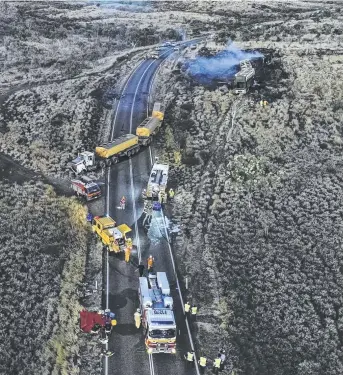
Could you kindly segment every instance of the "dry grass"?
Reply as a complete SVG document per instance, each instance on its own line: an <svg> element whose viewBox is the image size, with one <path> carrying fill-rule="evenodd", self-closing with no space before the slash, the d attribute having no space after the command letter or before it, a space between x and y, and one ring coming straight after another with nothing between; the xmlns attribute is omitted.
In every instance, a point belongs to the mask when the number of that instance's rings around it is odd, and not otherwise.
<svg viewBox="0 0 343 375"><path fill-rule="evenodd" d="M343 226L341 212L342 184L342 104L339 98L343 95L342 82L336 78L342 75L339 45L340 33L328 35L323 21L313 23L311 16L324 14L338 27L341 14L322 5L301 3L298 10L289 3L288 21L281 24L275 22L285 10L267 5L270 23L259 23L258 9L254 20L256 27L247 28L243 23L235 28L237 43L246 47L275 46L275 51L265 77L265 83L259 90L240 99L220 88L211 91L165 69L160 74L166 77L155 95L165 96L161 86L169 87L169 97L174 98L166 117L169 128L163 130L163 145L171 146L171 138L181 148L182 164L173 168L171 177L177 185L173 216L183 228L183 233L176 238L174 245L182 261L181 272L191 280L191 294L199 306L198 341L202 351L212 358L222 344L228 349L228 366L224 373L230 374L233 368L242 374L257 375L263 374L302 375L340 374L343 368L340 350L342 330L341 324L342 290L340 239ZM296 38L315 32L318 37L298 43ZM233 127L231 109L237 100L239 104ZM265 110L259 106L261 95L270 102ZM273 40L273 33L281 35L281 41ZM269 42L261 42L265 35ZM263 5L256 3L255 9Z"/></svg>
<svg viewBox="0 0 343 375"><path fill-rule="evenodd" d="M77 344L79 332L78 325L78 312L80 308L77 291L84 278L88 237L85 218L85 209L74 199L58 198L51 187L38 183L29 182L22 185L1 183L1 216L2 221L1 234L2 247L1 256L3 289L1 296L4 306L0 313L3 324L3 339L0 343L2 352L7 354L1 362L1 372L17 374L58 373L71 374L78 370L73 367L73 356L78 353ZM21 310L21 320L19 325L17 312ZM4 340L5 336L10 336L12 341Z"/></svg>

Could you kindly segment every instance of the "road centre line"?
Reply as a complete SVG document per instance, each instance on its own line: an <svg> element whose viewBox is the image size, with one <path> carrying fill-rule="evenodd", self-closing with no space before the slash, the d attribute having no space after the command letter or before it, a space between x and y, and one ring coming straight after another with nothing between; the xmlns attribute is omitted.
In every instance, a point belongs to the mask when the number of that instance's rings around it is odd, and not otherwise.
<svg viewBox="0 0 343 375"><path fill-rule="evenodd" d="M107 175L107 181L106 208L106 216L110 215L109 214L109 200L110 172L110 168L108 168ZM115 115L112 124L111 134L110 137L110 141L112 141L115 128L118 111L121 102L121 98L120 98L117 105ZM143 64L144 60L142 62L138 64L130 74L122 90L121 89L121 94L124 92L129 83L130 79L134 73L138 70L141 65Z"/></svg>
<svg viewBox="0 0 343 375"><path fill-rule="evenodd" d="M155 375L153 360L153 358L152 354L148 354L149 362L150 371L151 375Z"/></svg>
<svg viewBox="0 0 343 375"><path fill-rule="evenodd" d="M121 94L124 93L127 86L130 80L133 75L139 68L144 62L146 60L143 60L131 73L128 78L123 89L122 91L121 89ZM113 121L113 125L112 128L110 141L114 140L113 139L113 136L115 127L115 123L117 118L118 110L121 100L121 96L118 103L116 110L115 116Z"/></svg>
<svg viewBox="0 0 343 375"><path fill-rule="evenodd" d="M150 145L149 144L149 149L150 157L151 167L153 165L152 150Z"/></svg>
<svg viewBox="0 0 343 375"><path fill-rule="evenodd" d="M128 133L132 134L133 117L134 105L139 88L140 84L144 77L146 73L150 67L155 61L152 61L145 70L142 75L137 85L135 92L131 109L130 126L130 132Z"/></svg>
<svg viewBox="0 0 343 375"><path fill-rule="evenodd" d="M133 206L134 220L134 224L135 230L138 256L139 264L141 261L141 250L139 233L137 223L137 219L136 206L134 192L133 174L132 161L131 157L129 158L130 172L130 177L131 191ZM132 104L130 122L130 133L132 133L133 119L133 111L135 106L135 102L139 87L141 82L145 75L145 74L150 67L154 62L154 60L147 68L143 73L137 85ZM150 375L155 375L153 360L152 354L148 354L149 365Z"/></svg>
<svg viewBox="0 0 343 375"><path fill-rule="evenodd" d="M109 255L107 251L106 264L106 309L108 309L109 305ZM106 185L107 191L106 212L106 216L110 215L109 214L109 201L110 179L110 168L108 168L107 175L107 187ZM120 107L121 98L120 98L117 105L115 115L112 123L112 127L110 139L111 141L113 138L114 130L115 128L118 111L119 105ZM121 93L123 93L125 90L132 76L138 69L143 63L145 61L142 61L131 73L128 78ZM108 375L108 357L105 357L105 370L104 368L105 375ZM106 350L108 350L108 343L106 343Z"/></svg>

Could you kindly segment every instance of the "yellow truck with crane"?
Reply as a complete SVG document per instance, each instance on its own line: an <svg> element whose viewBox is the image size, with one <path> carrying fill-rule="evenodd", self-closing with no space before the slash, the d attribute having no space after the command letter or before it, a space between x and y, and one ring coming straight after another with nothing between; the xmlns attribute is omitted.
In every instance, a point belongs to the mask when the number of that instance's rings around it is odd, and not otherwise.
<svg viewBox="0 0 343 375"><path fill-rule="evenodd" d="M156 134L161 125L164 118L164 106L160 103L155 103L153 108L152 115L143 121L138 127L136 131L136 135L132 134L126 134L107 143L105 143L95 148L95 153L90 151L84 151L78 154L78 157L68 163L68 167L77 175L86 171L91 171L100 168L108 167L119 162L121 157L125 156L130 157L139 151L141 146L147 146L151 142L153 134Z"/></svg>
<svg viewBox="0 0 343 375"><path fill-rule="evenodd" d="M122 224L116 227L116 223L111 217L107 216L99 217L101 216L94 216L92 223L92 228L93 232L97 235L109 252L120 253L118 252L124 251L127 245L132 245L132 240L131 236L132 232L131 228L127 224Z"/></svg>

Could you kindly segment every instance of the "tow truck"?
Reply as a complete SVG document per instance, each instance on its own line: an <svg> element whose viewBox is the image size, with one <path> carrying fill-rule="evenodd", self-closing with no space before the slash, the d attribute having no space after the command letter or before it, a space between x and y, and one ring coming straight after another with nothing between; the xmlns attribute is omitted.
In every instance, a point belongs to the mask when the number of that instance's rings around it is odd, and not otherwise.
<svg viewBox="0 0 343 375"><path fill-rule="evenodd" d="M92 223L92 228L93 232L97 235L109 252L118 253L125 250L125 248L128 243L132 244L132 240L131 236L132 232L131 228L127 224L122 224L116 227L116 223L110 216L99 217L101 216L94 216Z"/></svg>
<svg viewBox="0 0 343 375"><path fill-rule="evenodd" d="M87 176L82 176L78 179L75 179L71 180L71 187L77 196L79 196L83 197L88 201L101 197L102 194L99 185Z"/></svg>
<svg viewBox="0 0 343 375"><path fill-rule="evenodd" d="M173 299L170 295L170 288L167 277L165 272L157 272L157 275L150 273L148 277L139 277L139 295L142 318L142 323L144 330L146 350L149 354L158 353L167 353L176 354L176 324L173 309Z"/></svg>

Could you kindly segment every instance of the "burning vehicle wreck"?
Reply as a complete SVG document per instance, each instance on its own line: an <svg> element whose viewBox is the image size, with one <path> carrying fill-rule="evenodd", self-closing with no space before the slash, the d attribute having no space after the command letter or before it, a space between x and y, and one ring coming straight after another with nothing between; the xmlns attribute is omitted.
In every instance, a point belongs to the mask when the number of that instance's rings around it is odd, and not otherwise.
<svg viewBox="0 0 343 375"><path fill-rule="evenodd" d="M184 61L181 67L181 72L200 84L207 86L215 86L219 84L224 84L233 89L236 94L242 93L246 94L254 84L255 78L259 76L258 71L264 66L264 55L257 51L248 51L239 49L235 44L231 42L225 48L218 51L218 45L214 52L210 48L202 47L199 51L198 55Z"/></svg>

